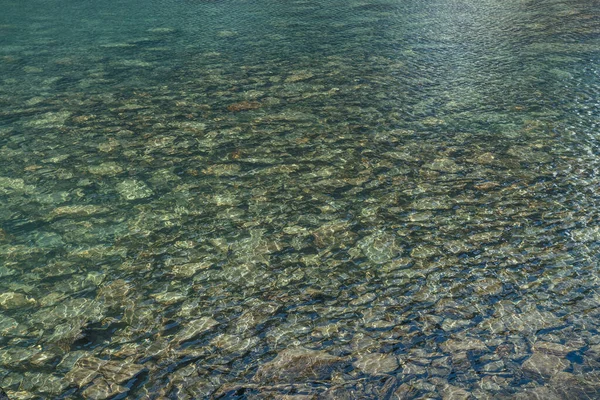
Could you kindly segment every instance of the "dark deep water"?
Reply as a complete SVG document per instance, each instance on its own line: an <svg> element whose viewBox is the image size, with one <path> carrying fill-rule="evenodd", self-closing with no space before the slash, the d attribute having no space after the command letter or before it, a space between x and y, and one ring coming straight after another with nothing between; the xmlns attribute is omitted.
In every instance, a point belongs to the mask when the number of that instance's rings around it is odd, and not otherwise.
<svg viewBox="0 0 600 400"><path fill-rule="evenodd" d="M600 206L600 3L593 1L323 0L109 1L0 0L0 384L12 399L469 399L561 399L600 398Z"/></svg>

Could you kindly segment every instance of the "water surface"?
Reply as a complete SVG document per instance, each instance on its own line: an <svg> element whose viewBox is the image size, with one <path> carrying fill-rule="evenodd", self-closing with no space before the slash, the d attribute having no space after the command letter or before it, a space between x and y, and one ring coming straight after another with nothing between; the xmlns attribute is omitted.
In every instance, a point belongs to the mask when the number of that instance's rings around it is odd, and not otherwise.
<svg viewBox="0 0 600 400"><path fill-rule="evenodd" d="M596 398L600 393L599 221L600 7L595 1L337 0L309 1L248 0L145 2L3 0L0 27L0 384L12 399L186 399L521 398Z"/></svg>

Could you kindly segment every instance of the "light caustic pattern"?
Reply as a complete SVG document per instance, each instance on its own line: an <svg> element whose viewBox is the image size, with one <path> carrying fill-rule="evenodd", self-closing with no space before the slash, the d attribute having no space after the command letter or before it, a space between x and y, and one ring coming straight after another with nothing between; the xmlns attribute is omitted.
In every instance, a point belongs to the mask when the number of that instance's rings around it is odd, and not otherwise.
<svg viewBox="0 0 600 400"><path fill-rule="evenodd" d="M598 162L600 10L592 1L322 1L226 0L162 2L37 2L4 4L0 19L0 384L12 399L97 399L308 398L331 399L360 398L596 398L600 389L598 253L600 235Z"/></svg>

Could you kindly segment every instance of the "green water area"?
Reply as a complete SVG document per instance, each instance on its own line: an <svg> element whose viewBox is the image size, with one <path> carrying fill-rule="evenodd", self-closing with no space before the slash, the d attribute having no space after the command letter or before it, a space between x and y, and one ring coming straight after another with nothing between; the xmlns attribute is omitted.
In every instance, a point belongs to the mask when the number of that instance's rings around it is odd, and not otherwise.
<svg viewBox="0 0 600 400"><path fill-rule="evenodd" d="M215 399L340 400L363 399L516 400L600 399L600 2L585 0L120 0L0 0L0 385L11 400L46 399Z"/></svg>

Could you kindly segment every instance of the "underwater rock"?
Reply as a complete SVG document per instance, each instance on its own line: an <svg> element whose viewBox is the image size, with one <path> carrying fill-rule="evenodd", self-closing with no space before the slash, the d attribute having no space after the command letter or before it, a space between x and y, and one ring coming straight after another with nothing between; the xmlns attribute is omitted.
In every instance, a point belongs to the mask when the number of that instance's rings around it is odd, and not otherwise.
<svg viewBox="0 0 600 400"><path fill-rule="evenodd" d="M284 382L298 382L301 380L325 380L330 378L332 373L337 369L348 363L344 358L331 355L324 351L319 351L298 347L284 350L278 353L275 359L259 367L252 381L268 384Z"/></svg>
<svg viewBox="0 0 600 400"><path fill-rule="evenodd" d="M446 196L440 196L438 197L428 197L422 198L412 203L412 208L416 210L447 210L452 208L452 202L450 198Z"/></svg>
<svg viewBox="0 0 600 400"><path fill-rule="evenodd" d="M435 126L444 125L446 122L442 119L431 116L432 117L427 117L425 118L420 121L423 125L428 126Z"/></svg>
<svg viewBox="0 0 600 400"><path fill-rule="evenodd" d="M431 170L440 172L454 174L460 172L463 168L453 160L446 158L439 158L432 161L431 163L425 165L423 167Z"/></svg>
<svg viewBox="0 0 600 400"><path fill-rule="evenodd" d="M186 299L187 297L185 293L174 291L169 291L167 292L163 292L151 295L157 302L163 305L170 305L178 303Z"/></svg>
<svg viewBox="0 0 600 400"><path fill-rule="evenodd" d="M97 299L101 299L108 305L115 305L119 304L122 305L127 296L134 286L122 279L118 279L109 283L103 282L102 286L98 289Z"/></svg>
<svg viewBox="0 0 600 400"><path fill-rule="evenodd" d="M476 163L484 165L488 165L492 164L496 162L496 157L493 153L489 152L485 152L485 153L480 154L473 159L472 161Z"/></svg>
<svg viewBox="0 0 600 400"><path fill-rule="evenodd" d="M71 116L71 112L65 111L58 112L48 112L44 114L40 117L36 119L26 122L24 126L35 128L54 128L63 126L67 119Z"/></svg>
<svg viewBox="0 0 600 400"><path fill-rule="evenodd" d="M33 238L35 245L39 248L58 248L64 246L65 243L60 235L54 232L46 232L41 230L36 232Z"/></svg>
<svg viewBox="0 0 600 400"><path fill-rule="evenodd" d="M402 253L403 248L399 245L395 235L382 232L378 232L362 239L358 244L363 252L373 263L380 264L385 263L398 256Z"/></svg>
<svg viewBox="0 0 600 400"><path fill-rule="evenodd" d="M33 194L35 191L35 186L26 184L23 179L19 178L0 177L0 194L4 195L19 194Z"/></svg>
<svg viewBox="0 0 600 400"><path fill-rule="evenodd" d="M474 399L472 395L464 389L447 383L439 385L439 391L442 395L442 400L467 400Z"/></svg>
<svg viewBox="0 0 600 400"><path fill-rule="evenodd" d="M212 264L206 261L202 261L204 262L199 262L189 263L177 265L172 266L171 272L178 277L188 278L194 276L198 272L202 270L208 269Z"/></svg>
<svg viewBox="0 0 600 400"><path fill-rule="evenodd" d="M311 78L315 75L312 72L308 71L295 71L285 79L286 84L287 83L292 83L306 80Z"/></svg>
<svg viewBox="0 0 600 400"><path fill-rule="evenodd" d="M469 357L466 351L459 351L461 352L452 353L450 357L453 371L460 373L465 373L473 367Z"/></svg>
<svg viewBox="0 0 600 400"><path fill-rule="evenodd" d="M40 353L40 349L36 347L25 348L19 347L5 347L0 350L0 365L3 366L15 368L16 367L21 367L28 364L30 359L32 359L36 354Z"/></svg>
<svg viewBox="0 0 600 400"><path fill-rule="evenodd" d="M238 32L229 30L223 30L218 32L217 33L217 37L222 38L232 38L238 36L239 34Z"/></svg>
<svg viewBox="0 0 600 400"><path fill-rule="evenodd" d="M88 172L94 175L107 176L114 176L122 172L123 168L115 162L106 162L98 165L88 166Z"/></svg>
<svg viewBox="0 0 600 400"><path fill-rule="evenodd" d="M391 398L401 400L407 400L416 398L418 391L419 390L412 385L408 383L402 383L399 387L395 388L392 394Z"/></svg>
<svg viewBox="0 0 600 400"><path fill-rule="evenodd" d="M90 355L87 351L80 350L77 350L66 353L60 362L55 366L56 370L62 373L66 373L73 369L78 360L79 360Z"/></svg>
<svg viewBox="0 0 600 400"><path fill-rule="evenodd" d="M503 284L499 279L493 278L486 278L473 282L472 286L475 292L479 295L483 297L493 296L501 294L503 289Z"/></svg>
<svg viewBox="0 0 600 400"><path fill-rule="evenodd" d="M109 361L101 366L100 370L101 374L105 377L108 382L113 382L121 384L126 382L130 380L146 369L143 365L133 363L129 361Z"/></svg>
<svg viewBox="0 0 600 400"><path fill-rule="evenodd" d="M0 295L0 308L5 309L13 309L27 307L36 305L37 303L35 299L28 297L21 293L13 292L5 292Z"/></svg>
<svg viewBox="0 0 600 400"><path fill-rule="evenodd" d="M48 395L55 395L51 398L56 398L56 395L61 393L67 388L67 383L60 377L52 374L41 372L30 372L28 371L23 374L23 381L21 382L20 389L32 393L37 392L43 394L43 398L48 398Z"/></svg>
<svg viewBox="0 0 600 400"><path fill-rule="evenodd" d="M517 393L514 397L515 400L563 400L563 398L556 392L550 388L543 386L532 388L527 388L521 392Z"/></svg>
<svg viewBox="0 0 600 400"><path fill-rule="evenodd" d="M58 207L52 210L49 214L48 218L65 217L63 216L74 217L84 217L105 212L109 210L108 208L100 206L92 205L87 205L84 204L80 205L71 205Z"/></svg>
<svg viewBox="0 0 600 400"><path fill-rule="evenodd" d="M544 163L552 161L552 156L545 152L531 147L525 146L512 146L506 153L519 159L519 161L530 163Z"/></svg>
<svg viewBox="0 0 600 400"><path fill-rule="evenodd" d="M528 333L551 327L558 326L560 323L559 319L549 312L543 311L533 310L518 314L512 313L505 313L496 318L485 320L480 324L487 329L492 329L493 332L500 333L498 332L514 331L524 333Z"/></svg>
<svg viewBox="0 0 600 400"><path fill-rule="evenodd" d="M227 106L227 110L234 112L253 110L260 108L263 105L259 102L253 101L241 101L243 102L234 103Z"/></svg>
<svg viewBox="0 0 600 400"><path fill-rule="evenodd" d="M318 395L317 400L354 400L357 396L357 392L356 388L351 385L346 385L350 387L348 387L335 385L335 386L329 388L322 393ZM362 393L365 398L368 397Z"/></svg>
<svg viewBox="0 0 600 400"><path fill-rule="evenodd" d="M251 309L244 311L236 321L235 326L235 331L239 333L243 333L254 328L258 325L265 323L276 313L280 310L281 306L275 303L255 301Z"/></svg>
<svg viewBox="0 0 600 400"><path fill-rule="evenodd" d="M57 354L46 351L40 351L32 356L28 361L32 366L44 368L45 367L53 367L54 362L61 358Z"/></svg>
<svg viewBox="0 0 600 400"><path fill-rule="evenodd" d="M105 361L94 357L87 357L78 359L71 370L65 375L65 379L71 384L83 388L101 374L99 371L101 366Z"/></svg>
<svg viewBox="0 0 600 400"><path fill-rule="evenodd" d="M169 34L176 33L177 31L177 29L172 27L154 27L156 28L151 28L147 30L148 32L152 33Z"/></svg>
<svg viewBox="0 0 600 400"><path fill-rule="evenodd" d="M448 241L444 243L444 249L448 251L453 254L467 253L473 249L472 245L463 241L453 240L455 241Z"/></svg>
<svg viewBox="0 0 600 400"><path fill-rule="evenodd" d="M174 5L195 13L180 27L158 24L152 9L141 10L145 23L123 29L88 18L101 42L59 40L48 34L59 19L33 17L30 36L18 39L19 22L1 28L11 45L1 47L0 137L1 257L0 315L0 384L18 399L89 398L207 399L212 398L282 399L419 399L598 398L598 376L586 372L600 369L599 316L595 259L600 240L596 209L600 183L594 137L594 90L585 90L599 78L581 61L597 54L597 18L585 2L552 2L549 7L537 7L534 24L522 2L478 3L480 8L502 18L477 19L472 37L499 22L515 22L518 43L553 41L509 58L474 40L463 57L446 56L465 44L449 33L456 18L440 18L448 13L469 20L469 9L451 1L435 4L435 13L405 2L351 1L349 13L308 0L257 8L248 2L201 0ZM545 354L573 364L543 376L534 361ZM7 292L35 298L39 304L1 304ZM572 82L554 82L556 68L572 74ZM586 39L585 47L573 40L574 31ZM556 60L557 49L572 60Z"/></svg>
<svg viewBox="0 0 600 400"><path fill-rule="evenodd" d="M361 306L367 304L371 302L377 298L377 295L374 293L366 293L353 300L349 302L349 305L354 307L359 306Z"/></svg>
<svg viewBox="0 0 600 400"><path fill-rule="evenodd" d="M128 360L119 361L115 360L104 360L91 356L89 357L81 358L76 361L72 369L65 375L65 379L73 385L83 388L89 383L98 379L99 387L104 387L105 383L111 386L129 381L131 379L146 369L143 365L136 364Z"/></svg>
<svg viewBox="0 0 600 400"><path fill-rule="evenodd" d="M499 186L500 186L500 184L496 182L486 181L488 182L481 182L473 185L475 189L485 191L493 189Z"/></svg>
<svg viewBox="0 0 600 400"><path fill-rule="evenodd" d="M171 126L180 130L191 133L196 134L200 134L206 130L207 124L203 122L197 121L176 121L169 124Z"/></svg>
<svg viewBox="0 0 600 400"><path fill-rule="evenodd" d="M365 374L376 375L390 373L398 369L399 365L397 357L391 354L377 353L370 353L359 356L353 364L353 366Z"/></svg>
<svg viewBox="0 0 600 400"><path fill-rule="evenodd" d="M489 348L480 340L475 338L465 338L448 339L441 346L445 352L452 353L464 351L473 351L475 350L480 351L484 351Z"/></svg>
<svg viewBox="0 0 600 400"><path fill-rule="evenodd" d="M319 247L336 246L344 242L344 239L349 237L350 224L347 222L339 222L335 221L326 223L313 231L313 236L315 240L315 244Z"/></svg>
<svg viewBox="0 0 600 400"><path fill-rule="evenodd" d="M82 394L85 399L96 400L103 400L117 395L128 391L128 388L117 384L108 382L107 380L102 378L98 378L93 381L91 385L82 392Z"/></svg>
<svg viewBox="0 0 600 400"><path fill-rule="evenodd" d="M7 335L14 334L18 333L19 329L22 329L23 327L20 328L19 324L16 319L9 317L0 314L0 334L4 336Z"/></svg>
<svg viewBox="0 0 600 400"><path fill-rule="evenodd" d="M410 255L414 258L420 259L424 259L438 256L442 254L441 250L438 247L430 245L418 245L412 249Z"/></svg>
<svg viewBox="0 0 600 400"><path fill-rule="evenodd" d="M173 342L180 344L193 338L210 329L219 324L216 320L210 317L203 317L201 318L184 322L184 326L173 338Z"/></svg>
<svg viewBox="0 0 600 400"><path fill-rule="evenodd" d="M153 195L153 191L143 182L138 180L132 179L127 179L117 184L116 188L120 195L127 200L131 201L139 199L146 198Z"/></svg>
<svg viewBox="0 0 600 400"><path fill-rule="evenodd" d="M239 164L214 164L209 166L202 170L203 173L207 175L224 176L232 176L236 175L240 172L241 168Z"/></svg>
<svg viewBox="0 0 600 400"><path fill-rule="evenodd" d="M571 232L571 236L575 241L582 242L596 242L600 240L600 226L593 226L591 227L587 227L579 229L576 229Z"/></svg>
<svg viewBox="0 0 600 400"><path fill-rule="evenodd" d="M548 379L567 368L570 363L566 360L550 354L546 354L538 352L534 352L532 356L527 359L522 365L523 372L534 379Z"/></svg>
<svg viewBox="0 0 600 400"><path fill-rule="evenodd" d="M68 321L96 321L104 315L105 307L102 303L90 299L80 298L70 298L58 303L50 309L42 309L33 314L33 320L35 324L41 324L46 328L52 328L60 323Z"/></svg>
<svg viewBox="0 0 600 400"><path fill-rule="evenodd" d="M469 238L471 243L479 245L485 243L490 243L498 241L502 235L502 231L496 231L493 230L489 231L472 234Z"/></svg>
<svg viewBox="0 0 600 400"><path fill-rule="evenodd" d="M564 399L575 399L598 398L600 394L600 374L596 371L576 375L568 372L558 372L550 381L548 385Z"/></svg>
<svg viewBox="0 0 600 400"><path fill-rule="evenodd" d="M237 354L242 354L257 345L259 341L258 337L242 338L237 335L222 334L213 339L210 343L221 351Z"/></svg>
<svg viewBox="0 0 600 400"><path fill-rule="evenodd" d="M578 348L574 346L570 345L564 345L557 343L548 342L540 341L536 341L533 346L532 349L541 353L549 354L563 358L565 358L568 353L578 350Z"/></svg>

